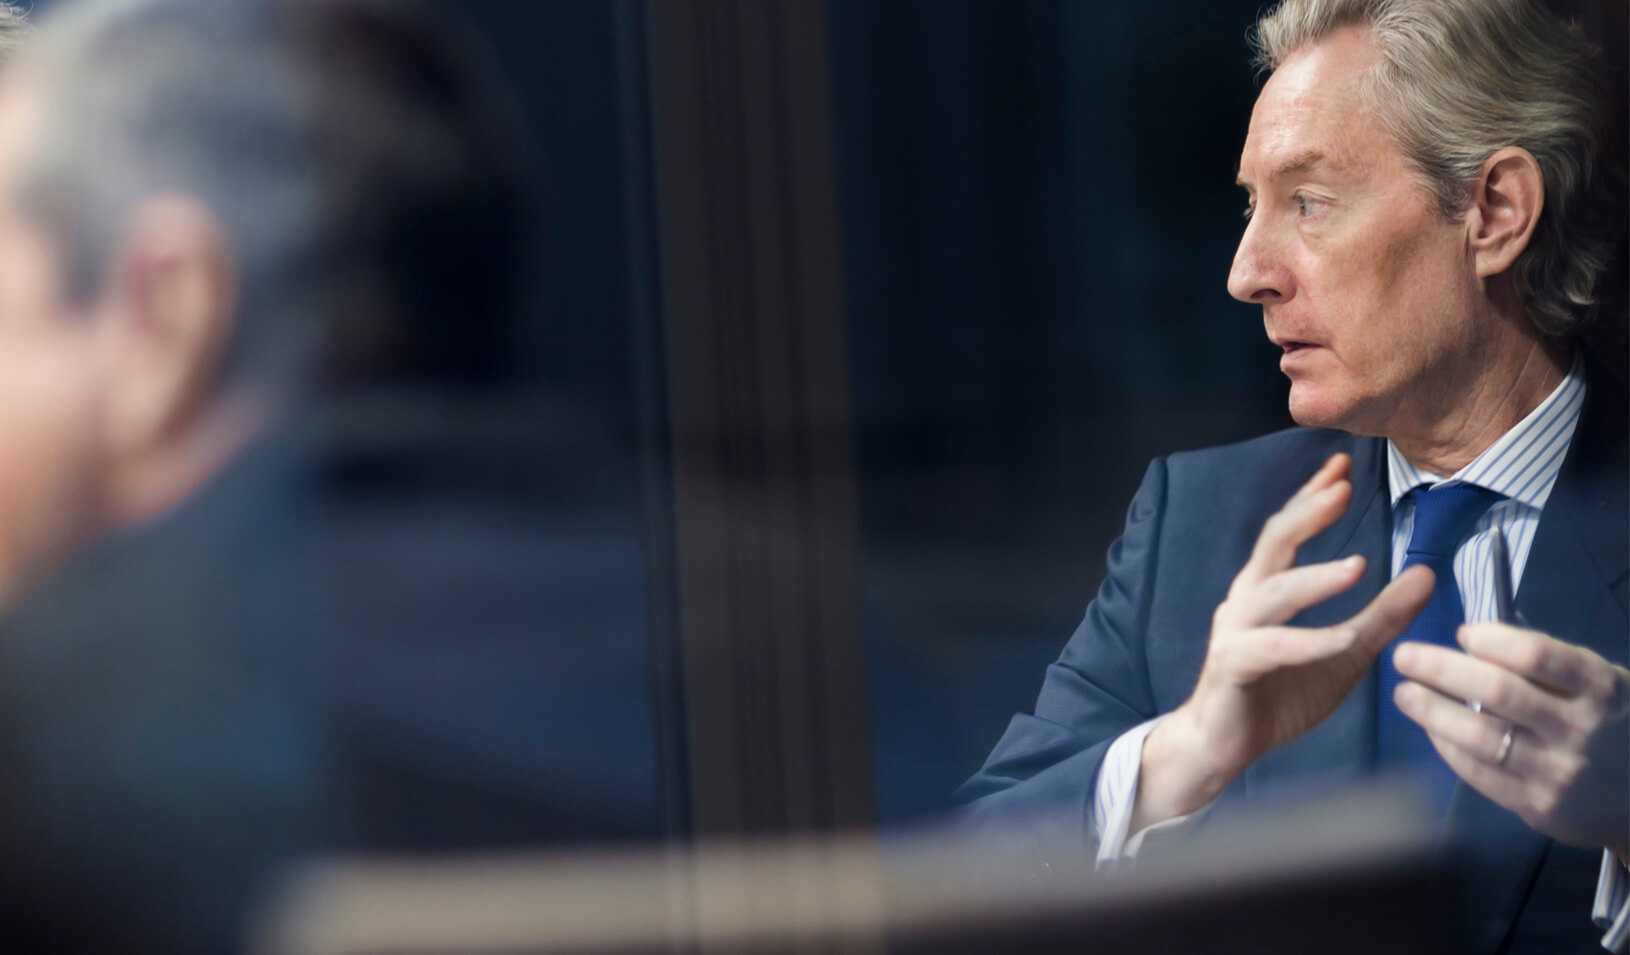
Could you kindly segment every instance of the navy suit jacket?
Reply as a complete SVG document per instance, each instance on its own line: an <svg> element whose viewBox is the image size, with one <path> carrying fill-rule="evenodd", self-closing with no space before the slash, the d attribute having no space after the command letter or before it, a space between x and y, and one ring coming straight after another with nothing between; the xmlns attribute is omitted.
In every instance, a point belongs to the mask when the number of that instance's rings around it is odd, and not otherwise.
<svg viewBox="0 0 1630 955"><path fill-rule="evenodd" d="M352 441L326 417L287 423L243 453L169 515L91 544L0 621L0 940L13 952L223 955L240 950L244 920L286 872L313 854L479 852L660 836L647 686L628 650L645 639L638 620L639 527L607 507L566 512L556 498L591 496L542 482L559 446L551 433L502 445L449 438L473 431L463 422ZM514 420L510 409L479 405L498 420Z"/></svg>
<svg viewBox="0 0 1630 955"><path fill-rule="evenodd" d="M1311 564L1362 553L1369 567L1358 586L1295 617L1291 625L1315 627L1344 621L1368 603L1391 578L1391 516L1384 441L1334 431L1295 429L1238 444L1155 459L1129 509L1125 531L1110 549L1107 576L1081 624L1047 674L1033 713L1016 715L984 766L959 792L972 819L1062 818L1065 832L1037 827L1033 851L1042 855L1091 844L1089 814L1099 769L1113 739L1142 722L1172 710L1189 696L1203 664L1212 616L1266 521L1332 453L1351 454L1354 497L1344 518L1301 548L1297 563ZM1594 362L1587 364L1587 392L1578 428L1539 524L1516 600L1533 627L1592 649L1621 666L1627 659L1627 553L1627 431L1625 386ZM1534 831L1463 784L1450 802L1449 828L1477 847L1466 915L1469 952L1599 950L1599 936L1589 918L1601 852L1564 848ZM1307 734L1263 756L1224 793L1218 804L1235 804L1356 779L1373 771L1377 684L1374 668L1332 716Z"/></svg>

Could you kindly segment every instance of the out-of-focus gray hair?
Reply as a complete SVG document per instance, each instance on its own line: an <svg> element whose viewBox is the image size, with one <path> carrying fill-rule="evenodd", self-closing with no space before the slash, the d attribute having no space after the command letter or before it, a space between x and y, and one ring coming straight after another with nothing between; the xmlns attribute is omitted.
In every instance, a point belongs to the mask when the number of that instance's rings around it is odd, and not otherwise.
<svg viewBox="0 0 1630 955"><path fill-rule="evenodd" d="M1282 0L1252 31L1259 66L1275 70L1295 52L1347 26L1367 27L1381 59L1364 82L1364 93L1419 172L1441 215L1452 220L1461 217L1486 159L1501 147L1518 146L1534 155L1544 179L1545 205L1529 245L1513 265L1513 283L1537 329L1555 337L1571 332L1594 312L1597 284L1612 255L1615 223L1608 211L1618 206L1603 194L1618 172L1604 167L1602 97L1596 51L1575 26L1561 21L1530 0Z"/></svg>
<svg viewBox="0 0 1630 955"><path fill-rule="evenodd" d="M27 16L20 8L10 3L0 2L0 62L4 62L22 46L31 29Z"/></svg>
<svg viewBox="0 0 1630 955"><path fill-rule="evenodd" d="M313 246L317 242L321 199L311 97L276 41L276 4L233 0L84 0L54 8L40 31L10 64L46 91L46 118L21 174L16 200L61 243L68 295L78 303L90 302L101 289L128 216L143 198L164 193L186 195L208 208L224 235L235 261L240 313L228 349L229 365L253 354L282 369L313 346L313 330L300 327L311 308Z"/></svg>
<svg viewBox="0 0 1630 955"><path fill-rule="evenodd" d="M17 188L17 202L60 244L70 298L83 305L101 293L129 216L145 198L164 194L187 195L208 209L226 238L235 266L238 302L223 375L287 381L331 374L353 380L483 380L512 359L507 341L509 300L524 260L531 201L519 114L476 40L449 26L427 4L410 0L81 0L60 6L12 65L42 89L48 113Z"/></svg>

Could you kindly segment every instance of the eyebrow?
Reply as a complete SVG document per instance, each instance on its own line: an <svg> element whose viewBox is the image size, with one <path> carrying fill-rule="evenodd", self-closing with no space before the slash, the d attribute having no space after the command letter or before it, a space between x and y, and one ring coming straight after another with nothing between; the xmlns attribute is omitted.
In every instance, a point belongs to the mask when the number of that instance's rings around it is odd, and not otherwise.
<svg viewBox="0 0 1630 955"><path fill-rule="evenodd" d="M1340 154L1328 154L1315 148L1294 155L1271 173L1271 178L1278 178L1308 172L1322 165L1338 170L1353 168L1361 165ZM1236 174L1235 184L1248 190L1252 188L1241 172Z"/></svg>

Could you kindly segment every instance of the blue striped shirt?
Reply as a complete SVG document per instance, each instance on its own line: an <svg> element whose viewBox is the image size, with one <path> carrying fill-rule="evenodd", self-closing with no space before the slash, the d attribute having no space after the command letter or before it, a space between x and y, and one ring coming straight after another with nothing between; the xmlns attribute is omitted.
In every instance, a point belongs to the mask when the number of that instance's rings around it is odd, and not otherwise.
<svg viewBox="0 0 1630 955"><path fill-rule="evenodd" d="M1581 359L1576 358L1570 372L1551 394L1524 419L1463 468L1447 478L1422 471L1410 463L1390 440L1387 444L1388 478L1394 517L1392 540L1392 574L1402 568L1413 527L1414 503L1404 495L1421 484L1436 487L1464 483L1495 491L1505 497L1481 518L1455 556L1454 567L1468 622L1486 622L1498 619L1490 557L1494 529L1502 530L1509 544L1512 587L1518 588L1545 502L1552 491L1579 419L1585 388Z"/></svg>

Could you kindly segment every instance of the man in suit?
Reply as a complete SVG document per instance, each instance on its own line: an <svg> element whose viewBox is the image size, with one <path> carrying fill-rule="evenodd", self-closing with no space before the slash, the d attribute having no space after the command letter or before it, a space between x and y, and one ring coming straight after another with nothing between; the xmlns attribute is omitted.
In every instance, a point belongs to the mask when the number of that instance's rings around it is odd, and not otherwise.
<svg viewBox="0 0 1630 955"><path fill-rule="evenodd" d="M1044 684L1033 715L1017 715L981 771L963 787L975 819L1062 813L1065 840L1037 829L1039 853L1085 843L1107 865L1233 806L1381 772L1410 772L1474 861L1464 929L1473 952L1625 949L1630 820L1625 387L1574 343L1615 236L1601 210L1623 208L1603 149L1587 44L1529 0L1286 0L1257 25L1260 62L1271 71L1252 114L1238 173L1250 215L1228 283L1235 298L1262 306L1266 334L1281 348L1297 430L1153 462L1110 555L1108 577ZM1496 532L1507 539L1523 624L1500 623L1490 561Z"/></svg>

